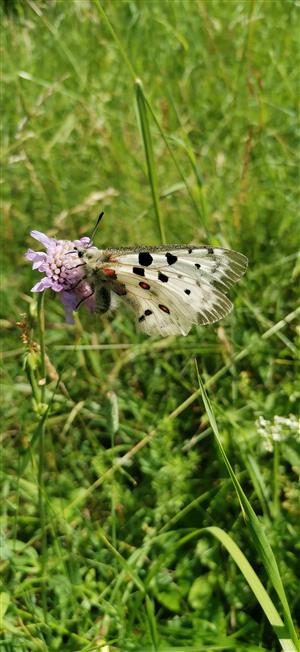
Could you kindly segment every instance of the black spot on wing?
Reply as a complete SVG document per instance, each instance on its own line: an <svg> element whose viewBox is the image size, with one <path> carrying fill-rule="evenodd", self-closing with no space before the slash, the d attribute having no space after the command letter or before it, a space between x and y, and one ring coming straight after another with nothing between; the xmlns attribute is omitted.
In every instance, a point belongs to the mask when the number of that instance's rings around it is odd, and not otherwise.
<svg viewBox="0 0 300 652"><path fill-rule="evenodd" d="M139 267L133 267L132 271L134 272L132 273L142 276L146 275L145 274L145 270L143 268Z"/></svg>
<svg viewBox="0 0 300 652"><path fill-rule="evenodd" d="M159 308L164 312L168 314L170 314L170 311L168 307L162 304L159 304Z"/></svg>
<svg viewBox="0 0 300 652"><path fill-rule="evenodd" d="M187 289L185 289L184 292L188 295L192 294L191 293L191 290Z"/></svg>
<svg viewBox="0 0 300 652"><path fill-rule="evenodd" d="M158 275L158 279L163 282L165 283L168 282L168 276L164 274L161 272L159 272Z"/></svg>
<svg viewBox="0 0 300 652"><path fill-rule="evenodd" d="M199 263L195 263L195 267L198 269L200 269L201 265Z"/></svg>
<svg viewBox="0 0 300 652"><path fill-rule="evenodd" d="M177 256L172 254L172 253L169 252L165 254L166 256L167 261L169 265L172 265L177 262Z"/></svg>
<svg viewBox="0 0 300 652"><path fill-rule="evenodd" d="M140 252L139 255L138 260L139 258L139 264L143 266L150 266L152 263L153 262L153 258L149 252Z"/></svg>
<svg viewBox="0 0 300 652"><path fill-rule="evenodd" d="M191 254L193 250L194 249L190 248L188 250L188 254Z"/></svg>
<svg viewBox="0 0 300 652"><path fill-rule="evenodd" d="M146 309L144 313L144 314L139 317L138 321L141 322L145 320L145 316L150 316L152 313L153 315L152 310L148 309Z"/></svg>
<svg viewBox="0 0 300 652"><path fill-rule="evenodd" d="M209 247L208 245L207 250L208 254L213 254L214 252L214 251L213 247Z"/></svg>

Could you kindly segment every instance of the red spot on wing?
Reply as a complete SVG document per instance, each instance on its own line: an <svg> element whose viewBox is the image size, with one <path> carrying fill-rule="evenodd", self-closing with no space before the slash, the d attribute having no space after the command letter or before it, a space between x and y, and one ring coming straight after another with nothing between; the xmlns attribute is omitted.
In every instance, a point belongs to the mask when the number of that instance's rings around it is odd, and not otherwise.
<svg viewBox="0 0 300 652"><path fill-rule="evenodd" d="M139 284L139 286L143 289L148 290L150 289L150 285L147 283L143 281L142 280Z"/></svg>
<svg viewBox="0 0 300 652"><path fill-rule="evenodd" d="M170 311L168 307L162 304L159 304L159 308L164 312L168 314L170 314Z"/></svg>
<svg viewBox="0 0 300 652"><path fill-rule="evenodd" d="M102 272L107 276L111 278L117 278L117 276L115 270L110 268L102 268Z"/></svg>

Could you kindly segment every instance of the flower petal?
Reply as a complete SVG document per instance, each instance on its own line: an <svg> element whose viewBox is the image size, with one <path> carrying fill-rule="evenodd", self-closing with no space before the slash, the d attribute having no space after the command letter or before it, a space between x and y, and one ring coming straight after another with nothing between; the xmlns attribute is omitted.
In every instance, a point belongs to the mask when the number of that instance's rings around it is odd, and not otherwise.
<svg viewBox="0 0 300 652"><path fill-rule="evenodd" d="M33 230L30 233L31 236L35 239L42 243L43 245L47 247L53 243L54 242L56 242L51 238L50 238L41 232Z"/></svg>
<svg viewBox="0 0 300 652"><path fill-rule="evenodd" d="M47 288L52 287L52 284L51 279L50 279L46 277L42 279L32 287L31 291L34 292L40 292Z"/></svg>
<svg viewBox="0 0 300 652"><path fill-rule="evenodd" d="M75 292L69 291L65 291L65 290L61 292L61 299L66 309L74 310L78 302L78 298L76 297Z"/></svg>
<svg viewBox="0 0 300 652"><path fill-rule="evenodd" d="M78 247L79 246L88 246L91 242L91 241L89 237L83 237L79 239L73 241L73 244Z"/></svg>
<svg viewBox="0 0 300 652"><path fill-rule="evenodd" d="M43 252L37 252L33 258L33 256L30 258L32 262L32 267L35 271L35 269L39 269L40 271L44 271L44 265L46 264L47 260L47 254Z"/></svg>
<svg viewBox="0 0 300 652"><path fill-rule="evenodd" d="M51 289L55 291L56 292L62 292L64 288L64 286L58 281L51 280Z"/></svg>
<svg viewBox="0 0 300 652"><path fill-rule="evenodd" d="M44 260L33 262L32 267L33 270L37 269L41 272L47 271L46 270L47 266L46 262L47 260L47 256L45 260Z"/></svg>
<svg viewBox="0 0 300 652"><path fill-rule="evenodd" d="M65 310L66 323L70 324L74 324L74 320L72 314L75 309L78 302L78 300L74 292L61 291L60 297L64 306Z"/></svg>
<svg viewBox="0 0 300 652"><path fill-rule="evenodd" d="M41 255L45 256L47 255L43 252L37 252L31 249L27 249L29 250L24 254L26 259L30 260L31 261L37 260L37 257Z"/></svg>

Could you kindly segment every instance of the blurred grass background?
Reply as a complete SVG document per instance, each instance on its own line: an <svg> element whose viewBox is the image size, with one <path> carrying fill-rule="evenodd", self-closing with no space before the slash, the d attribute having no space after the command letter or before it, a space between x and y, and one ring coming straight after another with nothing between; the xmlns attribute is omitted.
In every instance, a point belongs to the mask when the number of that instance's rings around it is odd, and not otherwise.
<svg viewBox="0 0 300 652"><path fill-rule="evenodd" d="M252 505L261 520L278 562L292 612L297 598L299 431L299 385L297 308L299 276L299 173L297 148L299 71L299 2L291 0L254 1L189 0L40 1L2 2L3 93L2 150L4 175L2 180L3 246L2 288L3 358L2 551L4 634L4 650L198 650L279 650L274 635L250 589L229 555L206 533L179 546L181 534L216 524L233 537L277 602L241 514L239 503L218 451L199 393L195 359L209 391L224 447ZM153 207L135 99L135 78L139 78L157 122L149 115L163 224L168 243L208 243L235 248L250 257L246 278L232 292L236 309L225 321L208 328L194 328L188 337L157 340L136 333L132 316L123 306L114 317L92 317L80 310L74 326L66 326L59 298L48 293L45 298L45 332L47 383L42 395L49 409L42 439L39 407L32 399L32 377L28 371L28 353L39 339L36 298L29 290L39 278L24 258L25 249L36 246L28 234L32 228L65 240L89 234L101 209L106 213L95 243L100 247L161 243L160 232ZM111 472L119 456L128 453L151 432L151 436L119 471ZM30 367L37 380L41 371L37 353ZM26 319L22 341L17 323Z"/></svg>

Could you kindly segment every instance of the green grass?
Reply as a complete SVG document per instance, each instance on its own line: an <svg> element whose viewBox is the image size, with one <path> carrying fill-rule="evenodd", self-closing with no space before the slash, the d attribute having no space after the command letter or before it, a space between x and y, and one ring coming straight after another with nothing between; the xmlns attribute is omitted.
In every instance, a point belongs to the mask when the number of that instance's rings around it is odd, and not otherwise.
<svg viewBox="0 0 300 652"><path fill-rule="evenodd" d="M300 401L299 366L299 180L298 153L299 7L297 1L133 0L58 2L2 2L3 83L2 154L4 162L2 197L4 243L2 274L3 369L1 559L1 634L6 652L57 650L95 652L279 651L297 650L296 604L299 591L299 428L296 424ZM66 325L59 297L48 292L40 302L29 292L39 276L24 258L25 249L35 246L28 233L33 228L66 239L90 234L100 209L106 211L95 241L99 247L149 243L211 243L239 250L250 258L247 276L231 292L236 308L226 320L207 328L195 327L186 338L150 339L136 332L132 315L123 307L113 316L98 318L80 309L73 326Z"/></svg>

